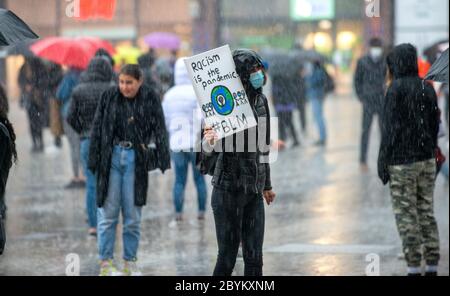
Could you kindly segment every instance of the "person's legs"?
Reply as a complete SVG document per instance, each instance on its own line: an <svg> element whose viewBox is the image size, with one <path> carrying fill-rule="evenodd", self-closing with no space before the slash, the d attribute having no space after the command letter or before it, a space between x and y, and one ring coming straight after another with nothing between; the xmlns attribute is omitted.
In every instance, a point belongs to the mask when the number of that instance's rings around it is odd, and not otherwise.
<svg viewBox="0 0 450 296"><path fill-rule="evenodd" d="M202 217L206 211L207 189L207 188L204 176L202 175L196 165L196 156L193 152L189 154L191 158L190 161L192 165L193 171L193 176L197 191L198 203L199 218L204 218Z"/></svg>
<svg viewBox="0 0 450 296"><path fill-rule="evenodd" d="M215 188L213 190L211 203L214 215L218 247L218 256L213 276L231 276L234 268L240 243L241 239L242 219L243 209L238 203L240 196L235 196L238 194L226 192Z"/></svg>
<svg viewBox="0 0 450 296"><path fill-rule="evenodd" d="M306 100L303 98L299 100L299 102L298 106L300 119L301 127L303 133L306 133L307 127L307 121L306 104Z"/></svg>
<svg viewBox="0 0 450 296"><path fill-rule="evenodd" d="M286 141L287 137L287 134L286 129L287 129L285 112L277 112L279 127L279 136L280 140L285 141Z"/></svg>
<svg viewBox="0 0 450 296"><path fill-rule="evenodd" d="M122 174L120 166L120 154L114 149L110 173L108 195L103 206L98 209L98 240L99 256L101 261L106 261L114 259L114 250L116 234L116 228L118 223L121 203L121 186Z"/></svg>
<svg viewBox="0 0 450 296"><path fill-rule="evenodd" d="M367 164L367 156L369 141L370 131L374 116L374 112L367 106L363 104L363 110L362 131L361 139L360 154L360 162L363 166Z"/></svg>
<svg viewBox="0 0 450 296"><path fill-rule="evenodd" d="M172 152L172 158L174 163L175 169L175 181L173 191L173 199L176 213L177 217L181 219L181 215L183 211L185 190L187 180L188 168L190 160L190 154L185 152Z"/></svg>
<svg viewBox="0 0 450 296"><path fill-rule="evenodd" d="M409 269L409 273L415 274L420 272L419 269L421 265L422 254L421 253L421 238L420 227L418 219L417 196L417 190L418 186L417 182L418 174L417 164L411 164L413 165L391 166L389 169L391 179L390 184L393 206L396 221L399 234L401 238L406 261Z"/></svg>
<svg viewBox="0 0 450 296"><path fill-rule="evenodd" d="M123 259L127 262L135 262L137 259L137 253L139 245L140 237L141 212L142 208L135 205L135 150L122 150L121 154L121 166L124 171L121 182L121 200L123 220L123 241L124 249Z"/></svg>
<svg viewBox="0 0 450 296"><path fill-rule="evenodd" d="M64 120L64 130L66 135L69 142L71 157L72 170L74 178L78 180L80 176L79 172L80 156L80 141L79 136L67 122L68 121Z"/></svg>
<svg viewBox="0 0 450 296"><path fill-rule="evenodd" d="M244 276L263 276L263 247L264 235L265 219L264 202L262 196L255 196L244 208L242 228L242 240L243 256L245 264Z"/></svg>
<svg viewBox="0 0 450 296"><path fill-rule="evenodd" d="M437 272L437 267L440 257L440 244L438 226L434 214L434 194L436 170L436 164L434 159L422 163L423 167L418 178L417 201L418 212L423 246L424 246L424 259L426 260L427 268L432 272Z"/></svg>
<svg viewBox="0 0 450 296"><path fill-rule="evenodd" d="M88 168L89 149L90 143L90 139L86 139L81 142L80 147L81 160L84 172L87 179L86 184L86 207L88 218L89 226L92 232L97 228L97 216L96 193L96 179L94 174Z"/></svg>
<svg viewBox="0 0 450 296"><path fill-rule="evenodd" d="M294 142L294 146L298 146L300 143L298 139L298 137L297 132L293 123L292 112L287 112L286 115L286 122L287 126L289 129L292 136Z"/></svg>
<svg viewBox="0 0 450 296"><path fill-rule="evenodd" d="M326 143L327 139L327 135L326 128L325 120L323 114L323 99L317 98L312 98L311 101L314 117L319 130L320 140L321 143Z"/></svg>

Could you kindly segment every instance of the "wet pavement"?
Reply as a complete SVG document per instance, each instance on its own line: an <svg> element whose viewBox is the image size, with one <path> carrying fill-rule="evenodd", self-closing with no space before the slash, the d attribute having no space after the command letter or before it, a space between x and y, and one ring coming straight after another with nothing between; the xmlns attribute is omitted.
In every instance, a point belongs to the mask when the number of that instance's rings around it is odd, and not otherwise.
<svg viewBox="0 0 450 296"><path fill-rule="evenodd" d="M374 123L370 154L370 172L362 173L358 165L361 111L359 103L354 98L332 98L326 102L326 115L330 140L326 149L312 147L316 135L314 126L310 123L309 136L303 137L303 147L288 150L280 154L272 169L273 186L278 196L275 204L266 208L266 229L264 251L264 274L281 276L366 275L366 269L373 258L379 259L380 275L405 275L405 264L401 256L401 247L393 216L388 188L382 186L376 174L376 159L379 135ZM71 176L70 162L67 140L59 153L49 149L43 154L31 154L25 113L13 103L11 119L17 128L20 163L12 170L6 198L9 209L7 225L8 242L5 254L0 257L0 275L65 275L70 254L79 255L81 275L98 275L96 240L87 235L84 195L84 190L64 190ZM196 193L191 181L186 198L185 221L177 224L173 220L172 191L173 171L165 174L150 173L149 204L143 209L142 237L139 252L139 264L145 275L210 275L214 267L217 251L214 223L210 206L204 223L196 220ZM441 236L442 258L439 274L449 275L449 202L448 181L439 176L436 184L435 209ZM238 258L234 275L243 275L243 260ZM121 266L121 239L117 239L116 259ZM45 136L47 145L51 145L52 139L48 131Z"/></svg>

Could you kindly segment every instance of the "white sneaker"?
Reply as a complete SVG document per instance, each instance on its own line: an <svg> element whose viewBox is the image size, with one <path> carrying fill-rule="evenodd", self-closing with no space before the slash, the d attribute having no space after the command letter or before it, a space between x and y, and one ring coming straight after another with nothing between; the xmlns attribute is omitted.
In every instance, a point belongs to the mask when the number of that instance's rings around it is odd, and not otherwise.
<svg viewBox="0 0 450 296"><path fill-rule="evenodd" d="M100 276L123 276L123 273L117 270L115 266L113 265L113 261L111 260L109 260L108 265L102 266L101 265L99 277Z"/></svg>
<svg viewBox="0 0 450 296"><path fill-rule="evenodd" d="M126 261L124 266L123 273L126 276L141 276L143 275L141 271L139 269L137 265L136 261Z"/></svg>

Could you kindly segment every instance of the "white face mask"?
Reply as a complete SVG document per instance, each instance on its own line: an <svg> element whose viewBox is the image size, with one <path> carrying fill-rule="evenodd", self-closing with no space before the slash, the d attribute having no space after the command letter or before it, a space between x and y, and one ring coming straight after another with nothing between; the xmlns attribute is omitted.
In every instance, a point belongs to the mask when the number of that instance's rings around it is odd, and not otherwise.
<svg viewBox="0 0 450 296"><path fill-rule="evenodd" d="M371 59L377 60L381 59L383 55L383 48L379 47L374 47L370 48L370 56L373 58Z"/></svg>

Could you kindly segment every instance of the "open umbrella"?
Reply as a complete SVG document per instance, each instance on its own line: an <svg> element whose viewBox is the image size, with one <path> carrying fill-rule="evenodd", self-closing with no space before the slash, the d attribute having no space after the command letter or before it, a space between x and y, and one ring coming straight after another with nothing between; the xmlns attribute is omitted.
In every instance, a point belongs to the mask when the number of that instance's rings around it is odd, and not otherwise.
<svg viewBox="0 0 450 296"><path fill-rule="evenodd" d="M95 46L79 38L74 39L61 37L50 37L31 45L31 51L37 56L51 61L58 64L82 69L86 69L90 61L93 57L98 48Z"/></svg>
<svg viewBox="0 0 450 296"><path fill-rule="evenodd" d="M427 75L425 79L428 80L432 80L438 82L449 83L449 49L447 49L438 59L433 65Z"/></svg>
<svg viewBox="0 0 450 296"><path fill-rule="evenodd" d="M25 57L29 57L34 56L34 55L30 48L32 44L33 44L37 41L36 40L28 39L30 40L21 41L16 43L12 45L7 48L7 53L10 57L11 56L21 55Z"/></svg>
<svg viewBox="0 0 450 296"><path fill-rule="evenodd" d="M162 49L177 50L180 48L181 42L180 38L176 35L172 33L164 32L155 32L144 37L144 41L149 47L157 49Z"/></svg>
<svg viewBox="0 0 450 296"><path fill-rule="evenodd" d="M96 37L82 37L78 39L78 40L82 42L86 42L90 44L97 49L97 50L102 48L106 50L110 55L114 55L116 52L116 51L112 44L107 41L101 39Z"/></svg>
<svg viewBox="0 0 450 296"><path fill-rule="evenodd" d="M36 39L40 37L32 31L25 22L18 17L11 11L4 9L0 8L0 46L7 46L23 40L32 39Z"/></svg>

